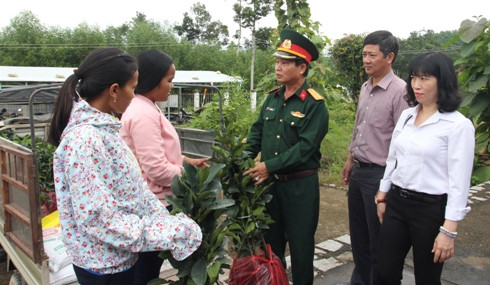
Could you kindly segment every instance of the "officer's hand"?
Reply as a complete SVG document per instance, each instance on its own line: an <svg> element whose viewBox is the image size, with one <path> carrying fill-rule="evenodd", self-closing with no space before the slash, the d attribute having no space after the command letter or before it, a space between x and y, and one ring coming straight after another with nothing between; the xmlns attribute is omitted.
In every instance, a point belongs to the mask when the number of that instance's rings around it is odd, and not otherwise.
<svg viewBox="0 0 490 285"><path fill-rule="evenodd" d="M244 172L243 175L250 175L253 180L255 181L254 185L256 186L259 185L265 181L270 176L267 170L266 166L264 162L260 162L254 167Z"/></svg>

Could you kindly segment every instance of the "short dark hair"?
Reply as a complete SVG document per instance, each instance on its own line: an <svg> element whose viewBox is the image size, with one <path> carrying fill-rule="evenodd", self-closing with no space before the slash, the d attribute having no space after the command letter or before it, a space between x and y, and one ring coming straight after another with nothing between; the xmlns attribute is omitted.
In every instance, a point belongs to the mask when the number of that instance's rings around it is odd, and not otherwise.
<svg viewBox="0 0 490 285"><path fill-rule="evenodd" d="M368 45L379 45L380 50L383 52L384 57L387 57L389 53L394 52L394 57L392 63L394 63L396 59L399 49L399 42L397 38L393 36L391 32L384 30L380 30L371 33L366 36L363 43L363 46Z"/></svg>
<svg viewBox="0 0 490 285"><path fill-rule="evenodd" d="M440 112L451 112L458 109L462 101L462 97L459 92L457 75L452 61L447 55L442 52L436 51L430 51L422 54L416 57L409 65L409 77L408 79L406 100L410 106L416 106L418 103L415 98L414 91L410 83L413 76L418 76L422 75L427 76L433 76L437 78L438 95L437 104Z"/></svg>
<svg viewBox="0 0 490 285"><path fill-rule="evenodd" d="M304 73L303 72L303 77L305 77L306 78L309 72L310 66L310 65L305 59L301 58L295 58L294 61L296 66L300 66L300 65L304 64L306 65L306 69Z"/></svg>
<svg viewBox="0 0 490 285"><path fill-rule="evenodd" d="M96 98L102 94L105 89L116 83L123 86L130 80L138 69L136 59L127 53L117 48L101 48L93 51L87 56L74 73L68 77L61 88L54 108L49 131L48 140L52 145L59 146L61 135L68 123L74 101L78 101L79 97L89 100Z"/></svg>
<svg viewBox="0 0 490 285"><path fill-rule="evenodd" d="M138 83L134 93L140 94L144 94L155 88L160 82L162 78L166 76L170 68L173 63L173 59L167 54L162 51L152 49L154 50L146 50L141 52L137 57L138 64L139 68L138 69L139 72Z"/></svg>

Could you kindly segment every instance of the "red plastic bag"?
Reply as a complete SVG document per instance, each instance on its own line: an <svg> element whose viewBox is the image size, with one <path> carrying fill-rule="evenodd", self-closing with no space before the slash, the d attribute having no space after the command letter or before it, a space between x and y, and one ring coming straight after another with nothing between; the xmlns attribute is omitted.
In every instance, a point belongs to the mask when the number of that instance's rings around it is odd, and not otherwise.
<svg viewBox="0 0 490 285"><path fill-rule="evenodd" d="M253 255L234 259L230 270L228 284L231 285L288 285L289 281L285 270L280 260L272 251L269 244L267 244L267 248L269 259L259 256Z"/></svg>

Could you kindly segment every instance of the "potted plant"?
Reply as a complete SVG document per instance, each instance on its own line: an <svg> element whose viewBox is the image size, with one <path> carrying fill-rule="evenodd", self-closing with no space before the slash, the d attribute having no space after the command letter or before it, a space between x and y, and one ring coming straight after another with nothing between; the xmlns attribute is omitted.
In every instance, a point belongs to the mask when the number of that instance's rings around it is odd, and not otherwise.
<svg viewBox="0 0 490 285"><path fill-rule="evenodd" d="M226 220L222 224L227 227L227 233L232 239L230 253L233 259L228 281L229 285L266 284L289 284L285 270L281 262L265 242L263 235L273 221L266 212L266 205L273 197L267 193L267 189L273 184L271 182L255 186L250 176L243 176L244 172L255 165L254 160L250 158L250 153L245 150L247 146L242 139L231 135L220 135L215 138L221 144L212 147L216 154L212 161L224 166L221 172L221 181L224 197L237 202L227 210Z"/></svg>
<svg viewBox="0 0 490 285"><path fill-rule="evenodd" d="M181 177L175 176L172 182L171 186L174 196L166 196L167 201L173 206L172 214L182 212L186 214L195 221L201 228L203 235L201 244L198 250L183 261L176 261L169 252L162 252L160 256L164 259L168 259L171 265L178 270L177 276L179 280L173 281L158 279L153 280L148 284L182 284L195 285L213 284L217 283L219 279L219 275L223 268L229 268L230 261L227 257L227 252L226 247L228 240L225 227L222 222L223 216L235 202L233 199L221 199L221 186L219 174L221 169L226 166L222 164L216 164L208 168L199 169L185 162Z"/></svg>

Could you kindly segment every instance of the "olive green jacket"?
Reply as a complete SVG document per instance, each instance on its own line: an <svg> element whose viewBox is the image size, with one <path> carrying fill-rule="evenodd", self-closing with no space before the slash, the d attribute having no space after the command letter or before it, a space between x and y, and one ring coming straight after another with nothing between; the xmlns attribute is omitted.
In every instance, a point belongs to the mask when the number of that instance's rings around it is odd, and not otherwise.
<svg viewBox="0 0 490 285"><path fill-rule="evenodd" d="M284 95L285 85L270 91L262 107L258 118L252 126L247 139L248 146L247 150L251 152L251 156L255 157L261 151L261 161L265 162L269 174L286 174L303 170L319 168L321 155L320 150L321 143L328 131L328 111L324 98L308 86L306 81L291 97L284 101Z"/></svg>

